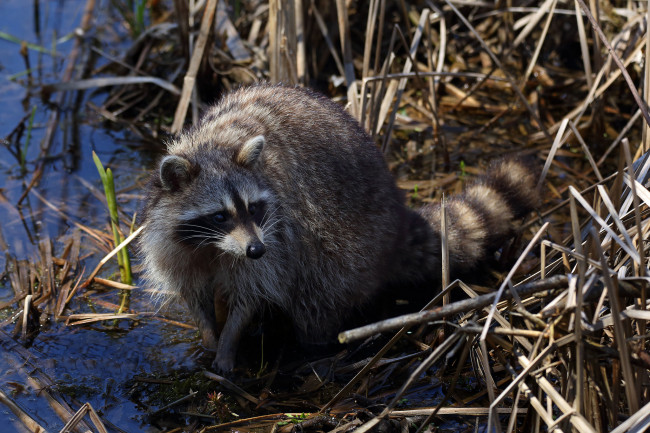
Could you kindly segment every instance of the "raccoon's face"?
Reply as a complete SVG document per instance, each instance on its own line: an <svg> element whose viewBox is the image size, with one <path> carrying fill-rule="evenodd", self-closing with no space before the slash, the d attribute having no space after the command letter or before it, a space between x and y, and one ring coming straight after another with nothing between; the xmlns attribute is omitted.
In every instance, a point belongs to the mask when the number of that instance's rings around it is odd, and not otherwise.
<svg viewBox="0 0 650 433"><path fill-rule="evenodd" d="M225 188L218 197L213 197L215 202L203 205L201 209L189 209L182 214L176 229L176 236L179 241L187 245L199 248L213 246L224 252L234 256L255 259L262 257L266 251L265 240L265 227L269 226L270 217L267 192L263 190L252 193L228 187L229 180L224 178Z"/></svg>
<svg viewBox="0 0 650 433"><path fill-rule="evenodd" d="M215 248L234 257L261 258L267 250L265 240L273 228L273 193L255 176L254 167L264 144L264 138L260 136L249 140L232 158L217 158L214 165L203 163L198 173L187 159L176 155L169 155L162 160L159 173L162 187L167 193L167 198L171 205L182 203L181 209L176 216L173 236L177 241L194 249L207 248Z"/></svg>

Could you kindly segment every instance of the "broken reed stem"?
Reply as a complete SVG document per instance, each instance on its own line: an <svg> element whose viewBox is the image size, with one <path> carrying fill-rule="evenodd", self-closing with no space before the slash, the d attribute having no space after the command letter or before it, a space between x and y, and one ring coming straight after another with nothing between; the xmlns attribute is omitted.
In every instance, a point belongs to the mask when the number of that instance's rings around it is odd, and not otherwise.
<svg viewBox="0 0 650 433"><path fill-rule="evenodd" d="M393 330L399 328L441 319L446 316L452 316L459 313L464 313L490 305L497 299L497 292L479 296L475 298L458 301L444 306L429 310L400 316L343 332L339 334L338 338L340 343L345 343L368 337L381 332ZM517 293L520 297L529 296L536 293L559 288L565 286L568 280L565 275L557 275L546 279L523 284L515 289ZM499 299L504 300L511 299L513 295L511 291L504 291Z"/></svg>
<svg viewBox="0 0 650 433"><path fill-rule="evenodd" d="M77 429L82 430L82 423L87 414L97 430L101 433L108 432L101 419L90 403L84 403L79 409L68 421L61 431L62 432L76 431Z"/></svg>

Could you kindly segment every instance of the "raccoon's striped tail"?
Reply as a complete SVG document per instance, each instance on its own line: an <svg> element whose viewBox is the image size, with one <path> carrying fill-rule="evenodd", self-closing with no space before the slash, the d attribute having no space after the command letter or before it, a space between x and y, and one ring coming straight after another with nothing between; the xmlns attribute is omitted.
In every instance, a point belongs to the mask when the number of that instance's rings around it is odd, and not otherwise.
<svg viewBox="0 0 650 433"><path fill-rule="evenodd" d="M446 231L449 248L450 266L452 271L469 270L485 260L510 237L515 233L522 218L540 205L540 194L536 187L539 171L531 161L517 158L495 160L488 168L485 174L479 177L471 184L467 186L462 194L450 198L445 205L447 227ZM439 238L441 231L441 204L430 204L419 209L419 213L429 224L434 236Z"/></svg>

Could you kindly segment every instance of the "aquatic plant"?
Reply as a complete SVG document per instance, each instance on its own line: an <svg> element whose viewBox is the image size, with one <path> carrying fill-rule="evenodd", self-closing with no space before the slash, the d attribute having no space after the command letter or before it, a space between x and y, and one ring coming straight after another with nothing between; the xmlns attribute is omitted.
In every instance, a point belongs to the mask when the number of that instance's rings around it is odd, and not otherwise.
<svg viewBox="0 0 650 433"><path fill-rule="evenodd" d="M118 212L113 173L109 167L105 169L96 153L93 150L93 158L101 179L104 188L106 200L110 218L114 241L116 247L122 243L123 238L119 228L119 223ZM133 281L130 260L127 247L123 247L117 254L117 258L120 271L121 281L125 284L131 285ZM118 310L118 314L123 312L128 309L130 294L130 290L121 290L121 302Z"/></svg>

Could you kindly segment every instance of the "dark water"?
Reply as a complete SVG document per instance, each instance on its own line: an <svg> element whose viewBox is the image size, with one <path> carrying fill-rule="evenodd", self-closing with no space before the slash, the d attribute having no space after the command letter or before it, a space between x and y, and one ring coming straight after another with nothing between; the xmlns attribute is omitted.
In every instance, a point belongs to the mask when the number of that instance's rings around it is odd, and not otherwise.
<svg viewBox="0 0 650 433"><path fill-rule="evenodd" d="M65 216L52 211L33 193L28 194L21 206L16 205L41 160L41 144L56 95L51 96L49 102L43 100L39 91L41 85L59 82L75 39L70 35L80 23L85 0L34 1L2 0L0 4L0 31L43 48L45 53L30 48L28 55L31 77L26 73L27 65L20 53L19 44L0 37L0 139L5 139L36 106L31 141L27 149L24 168L8 144L0 144L0 232L9 248L0 255L0 303L12 300L14 293L7 277L10 259L35 261L38 256L39 242L50 239L54 256L61 254L64 244L78 230L74 222L107 232L107 214L104 206L83 181L102 192L102 187L92 159L92 151L97 152L104 164L113 168L121 209L131 216L139 207L138 186L155 154L149 150L143 152L138 138L105 122L98 114L86 105L87 100L101 105L107 94L86 92L77 100L75 92L70 92L63 105L54 140L45 160L43 177L33 190L64 212ZM31 374L30 366L37 366L52 379L74 409L77 403L90 402L103 418L126 431L155 431L145 416L147 408L135 404L131 392L137 376L157 377L182 368L197 369L197 358L204 355L197 347L196 332L144 315L137 321L122 321L116 331L101 324L82 327L68 326L51 318L46 321L28 350L31 364L24 365L24 355L14 348L6 334L11 334L14 324L6 322L0 331L5 333L0 345L0 388L48 431L59 431L64 424L37 389L28 384L26 376ZM97 1L93 18L94 25L88 35L99 48L119 57L128 39L126 30L114 20L108 1ZM95 299L118 304L118 291L112 290L101 294L78 294L64 314L88 312L112 312L93 303ZM83 233L81 240L81 262L87 276L105 253ZM0 404L0 432L21 431L21 424L5 406ZM132 309L138 312L152 312L156 310L143 289L133 292ZM183 310L164 311L166 317L183 321ZM0 312L0 323L17 310L18 306L14 305ZM115 270L114 264L99 275L108 278ZM78 61L80 65L85 62L88 50L84 48ZM91 64L95 68L108 61L99 58ZM24 133L19 145L24 146L26 137ZM38 4L38 17L34 12Z"/></svg>

